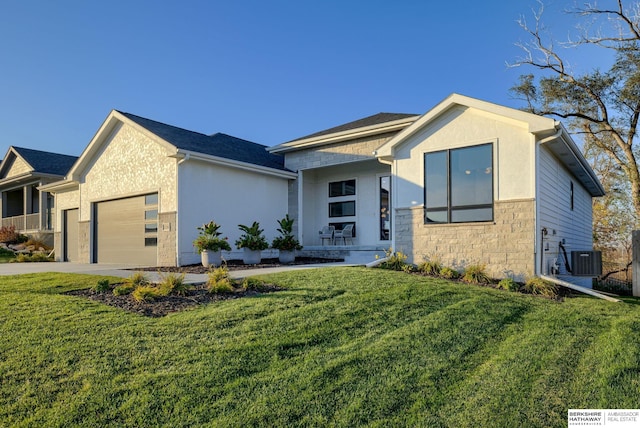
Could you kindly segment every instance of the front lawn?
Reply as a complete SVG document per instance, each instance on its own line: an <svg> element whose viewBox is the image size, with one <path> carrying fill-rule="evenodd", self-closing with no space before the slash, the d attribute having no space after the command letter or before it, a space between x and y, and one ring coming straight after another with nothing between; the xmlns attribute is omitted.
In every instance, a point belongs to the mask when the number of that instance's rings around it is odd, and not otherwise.
<svg viewBox="0 0 640 428"><path fill-rule="evenodd" d="M323 268L270 275L268 280L287 289L257 297L222 301L161 318L148 318L62 292L94 285L99 278L83 275L49 274L0 277L0 426L332 426L566 426L567 408L638 408L640 394L640 301L631 298L621 305L590 298L569 299L561 303L530 296L389 271L358 268Z"/></svg>

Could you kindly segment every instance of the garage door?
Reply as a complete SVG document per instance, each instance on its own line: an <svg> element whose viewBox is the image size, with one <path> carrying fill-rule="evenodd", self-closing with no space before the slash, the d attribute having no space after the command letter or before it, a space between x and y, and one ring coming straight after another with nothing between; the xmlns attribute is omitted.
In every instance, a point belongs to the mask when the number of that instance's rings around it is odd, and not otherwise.
<svg viewBox="0 0 640 428"><path fill-rule="evenodd" d="M78 262L78 209L72 209L63 211L64 231L64 261L73 262Z"/></svg>
<svg viewBox="0 0 640 428"><path fill-rule="evenodd" d="M157 194L148 195L110 201L100 202L95 205L94 222L95 220L94 261L101 263L122 263L155 266L157 261L157 219L158 215L157 204Z"/></svg>

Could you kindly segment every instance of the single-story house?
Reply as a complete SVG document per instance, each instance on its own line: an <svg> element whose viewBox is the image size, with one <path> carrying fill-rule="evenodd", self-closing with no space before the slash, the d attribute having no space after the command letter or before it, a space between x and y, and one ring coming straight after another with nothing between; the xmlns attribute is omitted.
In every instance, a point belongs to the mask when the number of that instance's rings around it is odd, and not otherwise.
<svg viewBox="0 0 640 428"><path fill-rule="evenodd" d="M46 191L39 190L39 187L49 183L61 180L78 157L20 147L10 146L6 154L0 163L0 198L2 202L0 207L1 227L14 227L16 231L23 234L38 235L38 238L53 245L53 235L55 215L54 210L54 197Z"/></svg>
<svg viewBox="0 0 640 428"><path fill-rule="evenodd" d="M64 179L41 188L56 195L55 249L57 260L87 263L135 263L143 265L178 266L196 263L200 260L191 243L198 234L197 227L211 220L222 225L221 231L228 237L232 247L240 232L237 226L258 221L264 228L268 239L275 237L276 221L287 214L287 188L296 175L285 168L283 156L268 153L265 146L223 134L205 135L114 110L109 115Z"/></svg>
<svg viewBox="0 0 640 428"><path fill-rule="evenodd" d="M305 248L301 254L336 256L369 261L389 248L405 253L414 264L428 257L461 269L470 264L485 264L489 273L497 277L512 276L520 278L557 269L565 274L564 251L592 250L591 199L604 194L602 186L566 130L558 121L464 96L453 94L423 115L380 113L269 148L220 133L208 136L113 110L64 180L40 187L56 195L56 252L59 259L86 262L127 262L156 265L185 265L199 261L191 245L199 225L214 218L232 244L239 233L237 225L259 221L270 240L275 235L276 221L287 213L295 219L295 233ZM318 231L329 225L339 232L347 227L353 231L352 239L324 240Z"/></svg>
<svg viewBox="0 0 640 428"><path fill-rule="evenodd" d="M425 259L440 260L443 264L461 269L472 264L484 264L493 277L511 276L520 279L536 274L547 274L556 269L566 275L565 253L592 249L592 198L604 195L603 187L565 128L555 120L456 94L452 94L423 115L379 114L269 148L270 153L285 155L285 168L298 173L289 195L289 213L297 219L299 237L305 246L321 246L318 230L325 224L340 229L347 224L356 224L356 243L362 248L392 248L407 255L410 262L419 263ZM590 286L590 278L577 282Z"/></svg>

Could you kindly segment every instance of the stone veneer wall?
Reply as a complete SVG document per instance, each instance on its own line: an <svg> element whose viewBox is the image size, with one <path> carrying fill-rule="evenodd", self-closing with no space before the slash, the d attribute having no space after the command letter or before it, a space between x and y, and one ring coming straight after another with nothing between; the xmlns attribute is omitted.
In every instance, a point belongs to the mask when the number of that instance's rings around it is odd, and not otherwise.
<svg viewBox="0 0 640 428"><path fill-rule="evenodd" d="M521 281L535 273L535 202L531 200L513 200L494 203L494 223L473 223L440 225L436 224L424 224L422 207L396 209L396 250L401 251L408 255L413 263L419 264L427 257L440 260L443 265L462 271L466 265L485 264L488 274L495 278L513 277Z"/></svg>
<svg viewBox="0 0 640 428"><path fill-rule="evenodd" d="M91 241L91 232L90 221L78 221L78 229L78 261L81 263L91 263L91 247L90 249Z"/></svg>
<svg viewBox="0 0 640 428"><path fill-rule="evenodd" d="M176 212L169 212L167 213L159 213L158 216L158 262L158 266L175 266L177 262L177 256L176 251L177 247L176 238Z"/></svg>
<svg viewBox="0 0 640 428"><path fill-rule="evenodd" d="M62 246L62 236L61 232L57 231L58 232L54 232L54 237L53 237L55 253L54 251L54 258L56 262L60 262L63 261Z"/></svg>

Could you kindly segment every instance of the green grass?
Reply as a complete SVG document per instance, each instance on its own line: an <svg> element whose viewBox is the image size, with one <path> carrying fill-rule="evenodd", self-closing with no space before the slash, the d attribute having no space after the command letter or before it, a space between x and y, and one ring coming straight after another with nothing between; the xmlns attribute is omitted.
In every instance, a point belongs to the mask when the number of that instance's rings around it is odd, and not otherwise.
<svg viewBox="0 0 640 428"><path fill-rule="evenodd" d="M256 297L222 301L162 318L148 318L80 298L61 294L66 290L91 287L100 277L62 274L27 275L0 278L0 426L328 426L408 426L543 427L566 426L567 408L637 408L640 397L640 301L630 298L622 305L589 298L574 298L561 303L514 293L385 270L357 268L330 268L275 274L267 279L288 289Z"/></svg>

